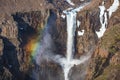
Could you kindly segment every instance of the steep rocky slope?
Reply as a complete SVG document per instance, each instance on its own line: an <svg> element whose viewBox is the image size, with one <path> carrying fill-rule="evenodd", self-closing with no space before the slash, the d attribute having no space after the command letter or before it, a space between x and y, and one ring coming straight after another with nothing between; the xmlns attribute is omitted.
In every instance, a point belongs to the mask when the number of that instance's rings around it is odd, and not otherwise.
<svg viewBox="0 0 120 80"><path fill-rule="evenodd" d="M0 3L0 58L0 80L33 80L34 77L38 77L34 74L37 73L33 71L36 67L36 65L34 65L33 57L34 55L30 53L35 53L33 48L33 44L41 40L43 35L46 24L48 23L50 24L52 28L49 32L50 32L52 39L55 45L51 48L55 54L59 54L65 57L66 53L67 29L66 18L61 17L61 15L66 15L62 12L70 7L77 7L87 2L91 2L87 6L82 9L77 15L77 25L79 21L80 23L77 28L75 34L75 51L74 58L78 59L80 56L85 55L88 53L92 54L91 58L87 61L85 62L86 64L75 66L71 69L69 74L70 80L119 80L120 72L120 17L120 5L118 8L112 15L110 19L108 14L107 16L108 20L108 22L107 29L102 38L98 38L96 31L99 31L101 27L100 19L99 14L100 16L100 10L99 6L101 6L104 0L71 0L75 5L76 6L71 6L67 1L63 0L8 0L1 0ZM52 61L47 60L43 60L38 68L38 66L37 65L37 70L34 70L38 72L39 80L64 80L64 75L61 66L58 64L56 64ZM114 0L105 0L104 5L106 9L107 9L112 5ZM79 30L80 32L83 30L85 31L83 35L79 35ZM108 11L106 10L104 11L108 13ZM52 15L52 20L51 18Z"/></svg>
<svg viewBox="0 0 120 80"><path fill-rule="evenodd" d="M2 10L0 13L4 13L2 14L6 13L11 14L12 13L21 12L25 12L36 11L43 10L44 12L44 9L48 9L53 8L51 4L48 4L50 3L46 0L34 0L36 1L30 0L8 0L10 1L6 0L1 0L0 3L0 10Z"/></svg>
<svg viewBox="0 0 120 80"><path fill-rule="evenodd" d="M117 11L114 14L113 12L113 16L109 19L108 24L108 28L103 37L99 40L93 55L91 59L90 64L88 70L87 80L92 80L90 79L95 80L119 80L119 76L120 74L119 75L120 64L119 66L120 60L120 56L119 51L120 53L119 49L120 51L119 46L119 41L120 37L118 36L120 36L119 31L120 33L119 25L120 27L119 22L119 18L120 6Z"/></svg>

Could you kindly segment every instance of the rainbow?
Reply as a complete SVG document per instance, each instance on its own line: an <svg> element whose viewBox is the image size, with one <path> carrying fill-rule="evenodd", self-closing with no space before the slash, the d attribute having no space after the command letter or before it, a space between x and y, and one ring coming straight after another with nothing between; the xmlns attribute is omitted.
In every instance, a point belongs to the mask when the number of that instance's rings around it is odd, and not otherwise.
<svg viewBox="0 0 120 80"><path fill-rule="evenodd" d="M29 38L28 41L27 45L25 46L26 56L27 60L26 60L29 65L30 62L31 64L33 60L37 53L37 52L38 47L39 49L40 43L41 36L44 30L44 28L39 30L39 35L37 34Z"/></svg>
<svg viewBox="0 0 120 80"><path fill-rule="evenodd" d="M47 24L49 16L49 9L47 13L48 13L48 14L46 18L45 19L45 23L43 22L37 25L39 26L37 30L37 34L31 37L30 38L28 41L27 46L26 44L25 48L27 55L27 56L28 60L27 58L28 65L30 61L31 63L34 57L35 59L35 57L37 53L37 49L41 46L40 43L41 40L40 40L43 33L45 29L45 27Z"/></svg>
<svg viewBox="0 0 120 80"><path fill-rule="evenodd" d="M39 42L33 39L31 39L28 43L26 47L26 51L30 53L32 57L34 57L36 53L36 50L39 45L38 46Z"/></svg>
<svg viewBox="0 0 120 80"><path fill-rule="evenodd" d="M35 38L31 38L33 39L30 39L28 43L25 47L26 55L26 57L27 61L26 59L27 63L31 62L35 55L36 55L36 51L39 45L39 43Z"/></svg>
<svg viewBox="0 0 120 80"><path fill-rule="evenodd" d="M26 60L28 64L33 63L33 61L37 53L37 49L42 45L40 45L41 39L41 37L45 30L45 26L47 25L47 19L45 24L41 23L42 24L38 25L39 27L37 31L36 30L37 34L35 34L35 35L30 37L28 40L28 42L26 46L25 45L25 50L27 55L26 56L27 60Z"/></svg>

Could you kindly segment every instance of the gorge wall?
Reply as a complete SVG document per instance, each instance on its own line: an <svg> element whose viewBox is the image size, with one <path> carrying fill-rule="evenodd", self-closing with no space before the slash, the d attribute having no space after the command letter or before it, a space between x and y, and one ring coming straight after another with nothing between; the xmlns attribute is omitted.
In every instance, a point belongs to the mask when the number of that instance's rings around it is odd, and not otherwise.
<svg viewBox="0 0 120 80"><path fill-rule="evenodd" d="M75 33L74 42L75 52L73 56L74 59L78 59L83 56L83 57L89 53L90 54L91 54L90 58L80 65L74 65L70 70L68 75L69 79L70 80L119 80L120 72L120 16L120 5L112 14L110 18L108 9L113 5L114 1L118 0L70 0L76 5L72 5L66 0L8 0L1 0L0 3L0 59L0 80L56 80L64 80L64 74L61 65L49 59L49 57L43 56L41 57L40 61L38 61L40 65L37 65L34 60L36 58L35 56L37 52L36 51L35 47L39 45L43 45L43 53L48 52L47 56L52 56L51 51L55 55L60 55L65 58L67 48L66 43L67 45L67 24L66 17L65 13L62 12L70 7L75 8L86 3L90 3L87 5L77 13L76 21L76 25L77 25ZM99 38L96 32L100 32L102 26L100 18L100 14L102 10L99 6L104 6L105 10L104 14L107 14L107 24L105 24L106 31L105 32L102 37ZM48 32L49 32L51 37L47 36L48 37L44 39L44 34L47 23L48 24L53 28L50 28ZM105 22L105 19L106 20L104 15L102 15L103 17L102 21ZM120 3L119 0L114 4L116 4ZM45 44L42 44L42 40L44 40ZM51 42L52 46L48 47L45 47L50 45Z"/></svg>

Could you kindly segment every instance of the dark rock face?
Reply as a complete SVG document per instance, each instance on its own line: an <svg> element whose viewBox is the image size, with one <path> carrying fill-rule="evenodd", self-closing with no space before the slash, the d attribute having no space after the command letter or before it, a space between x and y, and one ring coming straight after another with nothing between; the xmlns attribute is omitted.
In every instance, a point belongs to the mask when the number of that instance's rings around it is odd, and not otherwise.
<svg viewBox="0 0 120 80"><path fill-rule="evenodd" d="M33 36L38 36L39 32L37 31L40 30L44 26L46 18L48 14L49 13L40 12L30 12L28 13L21 13L11 14L11 16L5 15L3 15L3 18L0 25L1 29L1 35L0 39L1 41L0 62L1 64L0 69L2 73L1 72L1 77L2 75L4 76L2 80L5 80L8 76L8 80L9 80L9 78L9 76L3 74L8 74L12 75L12 77L10 79L17 80L24 80L27 76L28 71L30 66L29 63L30 56L30 52L27 52L26 47L26 46L28 43L30 38L32 39L35 37ZM30 80L29 77L25 80ZM47 10L45 11L47 12ZM6 72L7 69L7 73Z"/></svg>
<svg viewBox="0 0 120 80"><path fill-rule="evenodd" d="M14 78L12 79L20 79L20 76L23 74L20 74L19 67L20 67L17 56L17 52L16 48L7 38L3 37L0 38L3 40L4 47L3 50L2 61L3 59L3 64L1 65L4 65L8 70L9 68L9 70L13 76Z"/></svg>
<svg viewBox="0 0 120 80"><path fill-rule="evenodd" d="M79 27L77 27L75 35L75 51L74 58L77 58L90 52L93 53L93 54L90 60L81 65L75 66L70 70L69 75L70 80L119 80L120 72L120 45L119 47L120 41L120 23L120 15L119 17L120 11L120 6L117 11L113 13L112 17L108 20L108 25L107 30L104 35L101 39L98 39L97 35L96 35L95 31L99 31L99 30L101 26L99 17L100 13L98 6L102 4L102 0L84 0L85 1L79 0L72 0L75 4L75 6L72 6L64 0L35 0L37 1L31 0L8 0L10 1L5 0L1 0L0 3L0 11L1 9L0 16L0 70L0 80L34 80L36 77L36 80L64 80L64 76L62 68L59 64L55 64L54 62L50 61L44 60L38 68L38 66L34 64L34 62L31 63L31 55L32 51L30 47L32 40L33 42L40 41L43 37L43 35L46 24L50 25L51 27L48 32L50 33L52 39L55 44L55 48L54 50L55 54L58 54L64 56L66 55L67 28L66 19L61 17L62 11L70 7L75 7L82 4L86 2L90 2L91 1L91 3L84 8L77 14L77 18L81 23ZM113 1L114 0L109 0L111 1L106 1L105 7L108 8L110 7ZM82 31L80 30L85 30L85 32L83 36L78 36L78 31Z"/></svg>

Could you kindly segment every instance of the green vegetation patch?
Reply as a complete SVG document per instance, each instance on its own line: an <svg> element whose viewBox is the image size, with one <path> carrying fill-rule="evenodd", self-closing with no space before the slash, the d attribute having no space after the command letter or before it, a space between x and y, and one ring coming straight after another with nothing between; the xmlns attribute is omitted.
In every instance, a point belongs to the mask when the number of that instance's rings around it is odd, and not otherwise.
<svg viewBox="0 0 120 80"><path fill-rule="evenodd" d="M101 40L101 44L100 47L101 47L108 50L109 52L114 53L117 51L115 45L116 47L117 42L120 41L120 24L118 24L108 29Z"/></svg>
<svg viewBox="0 0 120 80"><path fill-rule="evenodd" d="M104 70L103 74L99 76L95 79L93 80L110 80L107 78L111 78L109 77L113 75L112 74L118 75L116 74L118 73L113 73L113 70L119 71L120 69L120 64L116 65L111 65L113 64L110 65L104 69Z"/></svg>

